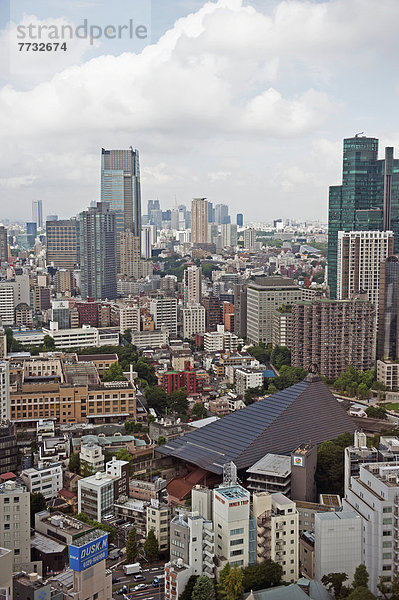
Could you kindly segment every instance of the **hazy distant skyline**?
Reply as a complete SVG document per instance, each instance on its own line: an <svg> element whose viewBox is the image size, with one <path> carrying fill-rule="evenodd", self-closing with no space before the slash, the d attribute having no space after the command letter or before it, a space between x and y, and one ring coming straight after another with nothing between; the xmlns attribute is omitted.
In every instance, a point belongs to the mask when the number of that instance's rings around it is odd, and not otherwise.
<svg viewBox="0 0 399 600"><path fill-rule="evenodd" d="M397 0L349 0L313 1L222 0L206 3L195 0L152 0L151 38L140 47L128 41L115 44L105 39L92 46L85 40L73 40L65 54L30 53L12 60L28 61L25 71L3 61L0 70L0 130L2 134L0 186L1 206L0 219L30 220L32 200L42 199L44 216L57 213L62 218L75 215L100 198L101 148L126 149L131 145L140 151L142 210L145 214L148 199L158 198L164 210L178 204L190 205L191 197L207 197L212 203L228 203L231 215L243 211L246 221L266 221L277 217L327 221L328 186L341 183L342 139L361 131L380 139L380 157L385 145L393 145L398 156L399 133L397 123L399 84L396 62L398 43L396 30L399 11ZM93 0L34 1L15 0L9 16L3 9L0 18L0 52L16 45L16 26L29 23L46 24L50 22L78 25L82 20L121 23L132 17L145 18L134 3Z"/></svg>

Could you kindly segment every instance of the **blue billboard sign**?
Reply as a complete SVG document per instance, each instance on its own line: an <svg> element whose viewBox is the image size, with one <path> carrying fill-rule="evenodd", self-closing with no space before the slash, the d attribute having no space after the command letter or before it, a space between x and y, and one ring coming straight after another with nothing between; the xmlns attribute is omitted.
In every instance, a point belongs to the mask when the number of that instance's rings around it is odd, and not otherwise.
<svg viewBox="0 0 399 600"><path fill-rule="evenodd" d="M92 540L81 546L71 545L69 547L69 565L72 570L80 572L90 567L108 557L108 534L106 533L94 540Z"/></svg>

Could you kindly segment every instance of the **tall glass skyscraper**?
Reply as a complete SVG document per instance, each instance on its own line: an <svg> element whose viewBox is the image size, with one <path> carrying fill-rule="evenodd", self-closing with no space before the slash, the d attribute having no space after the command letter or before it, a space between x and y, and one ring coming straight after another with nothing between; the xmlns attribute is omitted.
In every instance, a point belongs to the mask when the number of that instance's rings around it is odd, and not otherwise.
<svg viewBox="0 0 399 600"><path fill-rule="evenodd" d="M140 177L139 152L131 147L127 150L106 150L102 147L101 178L101 202L109 202L110 210L115 213L116 221L116 230L119 238L119 233L126 230L131 232L136 236L140 236L141 230L141 196Z"/></svg>
<svg viewBox="0 0 399 600"><path fill-rule="evenodd" d="M32 203L32 222L36 223L38 229L42 228L43 224L43 215L42 204L42 200L33 200Z"/></svg>
<svg viewBox="0 0 399 600"><path fill-rule="evenodd" d="M395 255L389 257L380 264L380 288L378 313L379 317L377 343L377 358L382 359L390 358L396 360L399 358L399 262L399 256Z"/></svg>
<svg viewBox="0 0 399 600"><path fill-rule="evenodd" d="M330 187L329 194L328 266L328 280L331 298L336 299L337 295L337 265L338 231L377 231L392 230L394 234L395 253L399 251L399 159L393 159L393 148L389 147L385 148L385 158L378 160L378 139L374 138L356 136L344 140L343 151L343 166L342 185Z"/></svg>

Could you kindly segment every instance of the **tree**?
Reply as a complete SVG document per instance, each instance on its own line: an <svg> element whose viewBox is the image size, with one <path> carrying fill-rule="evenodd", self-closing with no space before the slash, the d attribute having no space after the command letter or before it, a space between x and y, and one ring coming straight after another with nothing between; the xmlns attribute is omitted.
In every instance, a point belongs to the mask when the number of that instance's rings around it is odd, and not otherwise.
<svg viewBox="0 0 399 600"><path fill-rule="evenodd" d="M399 578L396 574L391 580L385 577L381 577L377 586L378 591L382 594L382 597L386 600L390 599L391 600L399 600Z"/></svg>
<svg viewBox="0 0 399 600"><path fill-rule="evenodd" d="M167 405L170 410L175 413L180 414L186 414L188 409L187 390L183 388L171 392L167 398Z"/></svg>
<svg viewBox="0 0 399 600"><path fill-rule="evenodd" d="M46 510L47 506L46 500L44 496L41 492L35 492L30 494L30 508L31 526L34 526L35 520L35 514L42 511Z"/></svg>
<svg viewBox="0 0 399 600"><path fill-rule="evenodd" d="M49 350L54 350L55 348L55 342L53 338L50 335L46 334L43 339L43 343L46 349Z"/></svg>
<svg viewBox="0 0 399 600"><path fill-rule="evenodd" d="M347 573L330 573L322 577L321 582L324 586L328 587L329 590L333 589L335 597L339 598L342 590L343 584L348 578Z"/></svg>
<svg viewBox="0 0 399 600"><path fill-rule="evenodd" d="M243 577L244 579L243 571L236 566L226 575L224 582L224 591L226 600L241 600L244 592L243 585Z"/></svg>
<svg viewBox="0 0 399 600"><path fill-rule="evenodd" d="M281 581L283 571L281 565L269 559L261 563L250 565L243 569L244 578L243 583L244 591L257 590L264 589L278 585Z"/></svg>
<svg viewBox="0 0 399 600"><path fill-rule="evenodd" d="M116 457L118 461L119 460L127 461L130 463L133 459L132 455L126 448L122 448L116 453Z"/></svg>
<svg viewBox="0 0 399 600"><path fill-rule="evenodd" d="M291 366L291 351L287 347L281 346L283 347L277 346L273 348L270 357L271 363L279 370L283 365ZM284 306L279 310L284 313L283 309L285 308L285 312L291 312L291 307L287 307L286 305L282 305Z"/></svg>
<svg viewBox="0 0 399 600"><path fill-rule="evenodd" d="M149 560L153 560L158 557L159 550L158 543L157 539L153 530L151 528L147 535L146 539L144 543L144 549L146 556Z"/></svg>
<svg viewBox="0 0 399 600"><path fill-rule="evenodd" d="M194 600L215 600L215 590L213 582L209 577L205 576L199 576L193 588L191 599Z"/></svg>
<svg viewBox="0 0 399 600"><path fill-rule="evenodd" d="M104 531L108 533L108 542L111 543L114 541L115 535L115 529L110 525L96 521L91 519L84 513L80 513L76 515L77 519L92 526L96 528Z"/></svg>
<svg viewBox="0 0 399 600"><path fill-rule="evenodd" d="M205 418L207 415L207 411L203 403L199 402L195 403L191 411L191 415L194 416L198 417L200 419Z"/></svg>
<svg viewBox="0 0 399 600"><path fill-rule="evenodd" d="M156 386L149 386L145 391L145 396L147 400L149 407L153 408L162 412L164 411L167 405L167 395L163 388Z"/></svg>
<svg viewBox="0 0 399 600"><path fill-rule="evenodd" d="M79 453L72 453L70 456L68 466L69 471L74 472L72 473L80 474L80 470L81 466L80 461L80 457Z"/></svg>
<svg viewBox="0 0 399 600"><path fill-rule="evenodd" d="M165 444L167 440L166 439L163 435L159 436L157 440L157 444L160 446Z"/></svg>
<svg viewBox="0 0 399 600"><path fill-rule="evenodd" d="M126 329L123 335L123 339L129 344L131 344L132 338L132 334L131 329Z"/></svg>
<svg viewBox="0 0 399 600"><path fill-rule="evenodd" d="M367 587L363 586L358 586L360 587L356 587L347 597L347 600L376 600L376 597Z"/></svg>
<svg viewBox="0 0 399 600"><path fill-rule="evenodd" d="M386 410L382 407L375 406L371 406L367 408L366 409L366 413L368 417L377 419L381 419L386 420L387 418L387 414Z"/></svg>
<svg viewBox="0 0 399 600"><path fill-rule="evenodd" d="M353 581L353 588L360 587L368 587L369 575L366 568L365 564L361 564L356 568Z"/></svg>
<svg viewBox="0 0 399 600"><path fill-rule="evenodd" d="M135 562L138 555L137 538L137 534L136 527L132 526L129 531L128 539L126 545L126 559L127 563Z"/></svg>
<svg viewBox="0 0 399 600"><path fill-rule="evenodd" d="M343 496L344 462L344 451L345 447L353 445L353 434L346 433L338 436L332 440L321 443L318 447L316 475L315 476L317 485L318 493L335 493Z"/></svg>
<svg viewBox="0 0 399 600"><path fill-rule="evenodd" d="M126 381L126 377L124 376L122 367L118 362L114 362L116 363L111 364L109 368L104 372L103 380L104 382L121 381Z"/></svg>
<svg viewBox="0 0 399 600"><path fill-rule="evenodd" d="M192 593L196 582L198 578L198 576L192 575L189 579L182 594L180 594L179 599L180 600L191 600L192 596Z"/></svg>

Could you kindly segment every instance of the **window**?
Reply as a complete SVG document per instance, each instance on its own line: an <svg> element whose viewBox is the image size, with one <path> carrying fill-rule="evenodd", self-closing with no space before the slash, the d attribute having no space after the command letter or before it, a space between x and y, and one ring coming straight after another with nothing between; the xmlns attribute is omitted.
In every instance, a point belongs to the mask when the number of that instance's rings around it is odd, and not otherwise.
<svg viewBox="0 0 399 600"><path fill-rule="evenodd" d="M236 535L243 534L244 532L244 528L240 528L236 529L230 530L230 535ZM221 527L220 524L219 527Z"/></svg>
<svg viewBox="0 0 399 600"><path fill-rule="evenodd" d="M237 538L239 539L231 540L230 543L231 546L243 544L244 542L243 538Z"/></svg>
<svg viewBox="0 0 399 600"><path fill-rule="evenodd" d="M239 549L241 550L235 550L230 552L230 556L238 556L243 554L243 549Z"/></svg>

